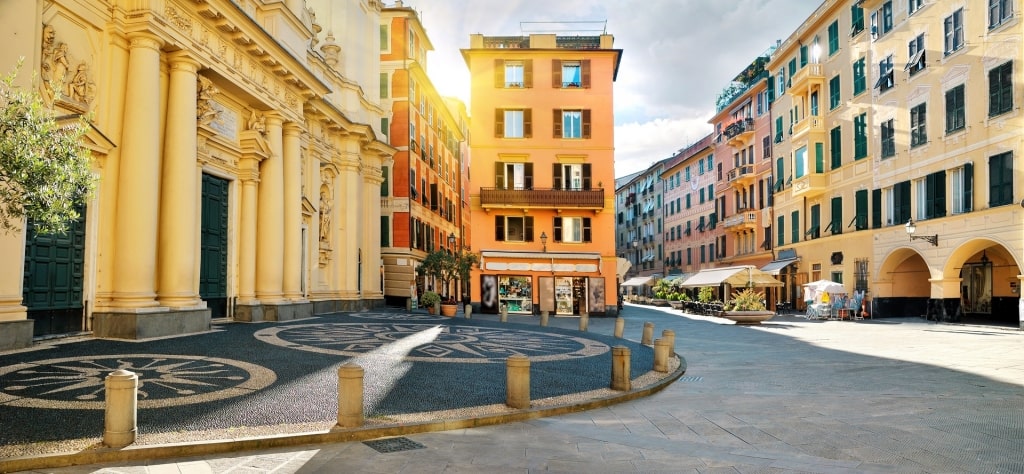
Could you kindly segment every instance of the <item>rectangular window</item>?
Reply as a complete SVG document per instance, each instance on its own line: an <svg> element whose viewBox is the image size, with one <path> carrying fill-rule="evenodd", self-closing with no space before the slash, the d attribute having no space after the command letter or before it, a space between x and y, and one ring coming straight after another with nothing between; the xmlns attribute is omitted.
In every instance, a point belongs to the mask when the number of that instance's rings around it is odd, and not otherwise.
<svg viewBox="0 0 1024 474"><path fill-rule="evenodd" d="M989 0L989 29L994 28L1004 23L1013 17L1013 8L1014 0Z"/></svg>
<svg viewBox="0 0 1024 474"><path fill-rule="evenodd" d="M562 77L562 88L576 88L581 87L582 83L581 63L578 61L562 61L561 67Z"/></svg>
<svg viewBox="0 0 1024 474"><path fill-rule="evenodd" d="M505 189L528 190L532 189L533 179L533 163L517 163L495 162L495 187L499 189Z"/></svg>
<svg viewBox="0 0 1024 474"><path fill-rule="evenodd" d="M777 116L775 123L775 132L774 143L781 143L783 139L783 119L781 116Z"/></svg>
<svg viewBox="0 0 1024 474"><path fill-rule="evenodd" d="M800 241L799 211L792 211L791 216L791 243L794 244Z"/></svg>
<svg viewBox="0 0 1024 474"><path fill-rule="evenodd" d="M1007 62L994 68L989 71L989 91L990 95L989 108L989 116L992 117L1012 110L1013 104L1012 61Z"/></svg>
<svg viewBox="0 0 1024 474"><path fill-rule="evenodd" d="M580 243L591 242L591 219L584 217L555 217L553 225L553 238L555 242Z"/></svg>
<svg viewBox="0 0 1024 474"><path fill-rule="evenodd" d="M905 69L912 76L926 67L926 52L924 42L924 34L921 33L908 43L908 62Z"/></svg>
<svg viewBox="0 0 1024 474"><path fill-rule="evenodd" d="M830 167L834 170L840 168L842 164L841 150L841 130L840 126L830 129L830 156L831 160Z"/></svg>
<svg viewBox="0 0 1024 474"><path fill-rule="evenodd" d="M532 134L532 109L496 109L495 124L495 136L498 138L531 138Z"/></svg>
<svg viewBox="0 0 1024 474"><path fill-rule="evenodd" d="M504 61L504 88L523 88L525 84L524 79L524 63L520 61Z"/></svg>
<svg viewBox="0 0 1024 474"><path fill-rule="evenodd" d="M781 99L785 94L786 86L785 80L786 76L784 67L778 71L778 77L776 81L776 85L777 89L776 96Z"/></svg>
<svg viewBox="0 0 1024 474"><path fill-rule="evenodd" d="M963 167L950 170L951 196L952 214L960 214L972 211L973 195L973 163L965 163Z"/></svg>
<svg viewBox="0 0 1024 474"><path fill-rule="evenodd" d="M820 204L815 204L810 207L810 218L809 227L805 234L808 238L808 240L815 239L820 237Z"/></svg>
<svg viewBox="0 0 1024 474"><path fill-rule="evenodd" d="M946 171L942 170L928 175L923 179L918 181L920 187L923 182L923 189L919 188L918 200L919 204L919 219L937 218L946 216Z"/></svg>
<svg viewBox="0 0 1024 474"><path fill-rule="evenodd" d="M828 52L830 56L836 53L839 49L839 28L838 19L829 25L828 30Z"/></svg>
<svg viewBox="0 0 1024 474"><path fill-rule="evenodd" d="M874 87L879 89L882 93L894 87L893 56L889 54L886 58L879 62L879 77Z"/></svg>
<svg viewBox="0 0 1024 474"><path fill-rule="evenodd" d="M1005 152L989 158L989 206L994 207L1014 203L1013 188L1013 152Z"/></svg>
<svg viewBox="0 0 1024 474"><path fill-rule="evenodd" d="M808 45L800 45L799 51L800 67L802 68L806 66L808 61Z"/></svg>
<svg viewBox="0 0 1024 474"><path fill-rule="evenodd" d="M965 126L965 101L964 92L965 86L961 84L945 92L946 130L946 134L963 129Z"/></svg>
<svg viewBox="0 0 1024 474"><path fill-rule="evenodd" d="M963 8L960 8L951 15L944 19L944 52L947 56L961 49L964 45L964 37Z"/></svg>
<svg viewBox="0 0 1024 474"><path fill-rule="evenodd" d="M908 5L908 10L909 14L913 14L923 6L925 0L909 0Z"/></svg>
<svg viewBox="0 0 1024 474"><path fill-rule="evenodd" d="M854 4L856 5L851 6L851 37L856 35L864 30L864 15L863 8L860 7L859 4Z"/></svg>
<svg viewBox="0 0 1024 474"><path fill-rule="evenodd" d="M855 216L853 221L848 225L853 227L857 230L863 230L868 228L868 191L864 189L855 191Z"/></svg>
<svg viewBox="0 0 1024 474"><path fill-rule="evenodd" d="M807 172L808 166L807 159L807 147L804 146L797 149L794 154L794 175L796 179L803 177Z"/></svg>
<svg viewBox="0 0 1024 474"><path fill-rule="evenodd" d="M379 86L380 98L384 99L389 97L389 77L387 73L380 73L379 78Z"/></svg>
<svg viewBox="0 0 1024 474"><path fill-rule="evenodd" d="M582 138L582 111L567 111L563 110L561 113L562 133L562 138Z"/></svg>
<svg viewBox="0 0 1024 474"><path fill-rule="evenodd" d="M776 242L777 242L776 246L781 246L785 245L785 237L784 216L781 215L777 217L777 237Z"/></svg>
<svg viewBox="0 0 1024 474"><path fill-rule="evenodd" d="M388 26L384 25L380 25L379 29L380 43L380 51L389 51L390 49L389 30Z"/></svg>
<svg viewBox="0 0 1024 474"><path fill-rule="evenodd" d="M855 96L865 91L866 89L865 58L861 58L853 63L853 95Z"/></svg>
<svg viewBox="0 0 1024 474"><path fill-rule="evenodd" d="M880 157L885 158L891 157L895 155L895 137L894 120L890 118L889 120L882 122L880 129L881 142Z"/></svg>
<svg viewBox="0 0 1024 474"><path fill-rule="evenodd" d="M495 239L498 241L529 242L533 241L533 216L505 216L497 215L495 218Z"/></svg>
<svg viewBox="0 0 1024 474"><path fill-rule="evenodd" d="M867 157L868 153L868 146L867 128L866 113L862 113L854 118L854 158L855 160Z"/></svg>
<svg viewBox="0 0 1024 474"><path fill-rule="evenodd" d="M926 103L922 103L913 107L910 112L911 117L911 148L919 146L927 143L926 110Z"/></svg>
<svg viewBox="0 0 1024 474"><path fill-rule="evenodd" d="M591 164L587 163L579 164L569 164L555 163L553 166L553 181L555 189L563 190L587 190L591 189Z"/></svg>
<svg viewBox="0 0 1024 474"><path fill-rule="evenodd" d="M911 212L911 185L910 181L904 181L894 185L888 194L887 207L889 211L889 225L900 225L910 220Z"/></svg>
<svg viewBox="0 0 1024 474"><path fill-rule="evenodd" d="M893 17L892 4L891 0L883 3L879 9L872 13L871 18L872 34L872 38L878 38L888 33L893 27Z"/></svg>
<svg viewBox="0 0 1024 474"><path fill-rule="evenodd" d="M841 96L840 77L841 76L837 75L830 79L829 84L829 98L830 110L836 109L840 105L841 101Z"/></svg>

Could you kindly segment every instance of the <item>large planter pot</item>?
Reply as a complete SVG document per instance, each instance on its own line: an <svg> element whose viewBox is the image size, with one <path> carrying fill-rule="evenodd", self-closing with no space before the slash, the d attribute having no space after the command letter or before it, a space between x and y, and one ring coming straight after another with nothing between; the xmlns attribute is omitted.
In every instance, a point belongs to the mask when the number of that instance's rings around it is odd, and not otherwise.
<svg viewBox="0 0 1024 474"><path fill-rule="evenodd" d="M656 306L663 307L669 306L669 303L667 299L656 298L651 300L652 305Z"/></svg>
<svg viewBox="0 0 1024 474"><path fill-rule="evenodd" d="M670 299L669 304L673 309L680 310L683 308L683 302L678 300L671 300Z"/></svg>
<svg viewBox="0 0 1024 474"><path fill-rule="evenodd" d="M457 304L446 304L442 303L440 306L441 311L441 315L448 317L455 317L457 310Z"/></svg>
<svg viewBox="0 0 1024 474"><path fill-rule="evenodd" d="M771 311L722 311L719 315L724 318L734 321L738 325L759 325L761 322L769 320L776 314Z"/></svg>

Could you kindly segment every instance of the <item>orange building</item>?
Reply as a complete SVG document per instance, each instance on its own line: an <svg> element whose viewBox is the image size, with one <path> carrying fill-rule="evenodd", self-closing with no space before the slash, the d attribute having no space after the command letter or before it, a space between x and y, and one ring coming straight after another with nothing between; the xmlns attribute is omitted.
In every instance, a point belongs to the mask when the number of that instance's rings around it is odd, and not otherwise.
<svg viewBox="0 0 1024 474"><path fill-rule="evenodd" d="M383 120L382 129L387 130L389 142L397 150L392 168L383 167L384 183L381 189L381 256L384 267L384 296L387 304L404 306L414 291L434 290L445 296L457 296L458 288L440 288L438 283L416 273L416 268L428 253L441 249L455 251L467 243L462 221L463 158L467 120L464 106L456 100L440 96L427 75L427 54L433 47L415 10L409 7L397 6L381 9L381 56L380 91L382 104L391 114Z"/></svg>
<svg viewBox="0 0 1024 474"><path fill-rule="evenodd" d="M476 311L532 315L543 312L554 315L617 314L614 187L613 86L623 51L612 48L613 36L560 36L553 34L532 34L528 36L490 37L471 35L469 48L461 50L471 74L471 151L474 161L469 190L474 251L482 258L472 276L475 289L470 296Z"/></svg>

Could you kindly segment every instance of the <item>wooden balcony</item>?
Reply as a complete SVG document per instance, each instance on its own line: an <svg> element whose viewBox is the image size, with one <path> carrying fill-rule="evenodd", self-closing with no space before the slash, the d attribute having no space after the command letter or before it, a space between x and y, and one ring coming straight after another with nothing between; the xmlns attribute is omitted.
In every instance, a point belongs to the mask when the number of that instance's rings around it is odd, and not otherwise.
<svg viewBox="0 0 1024 474"><path fill-rule="evenodd" d="M603 189L579 190L549 189L521 189L481 188L481 206L486 209L491 208L572 208L602 210L605 205L605 194Z"/></svg>

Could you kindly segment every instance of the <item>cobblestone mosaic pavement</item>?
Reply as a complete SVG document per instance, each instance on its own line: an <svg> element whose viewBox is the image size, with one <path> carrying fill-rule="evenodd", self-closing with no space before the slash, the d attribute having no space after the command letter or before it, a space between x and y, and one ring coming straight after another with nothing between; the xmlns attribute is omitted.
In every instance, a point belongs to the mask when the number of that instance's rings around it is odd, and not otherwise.
<svg viewBox="0 0 1024 474"><path fill-rule="evenodd" d="M626 339L639 340L643 321L676 331L677 351L687 359L687 375L651 397L579 413L502 425L409 435L409 439L424 448L382 454L361 442L321 444L171 460L83 466L45 471L59 474L197 472L226 473L300 473L373 472L446 473L623 472L706 473L1023 473L1024 461L1024 332L1007 328L929 323L915 317L869 321L810 321L795 317L777 317L761 327L739 327L715 318L686 315L664 309L626 305ZM612 320L592 319L589 334L611 334ZM552 320L555 325L571 329L575 320Z"/></svg>
<svg viewBox="0 0 1024 474"><path fill-rule="evenodd" d="M33 443L98 438L102 433L104 414L104 376L117 369L126 369L139 374L138 433L179 433L186 439L189 432L244 427L315 423L331 426L337 419L337 369L351 360L364 368L366 417L371 418L505 403L505 358L519 353L531 358L531 399L541 399L608 387L612 345L631 347L632 373L639 374L651 370L653 349L605 334L583 333L570 329L472 319L466 320L388 310L372 312L330 315L292 322L256 324L228 323L214 325L215 330L204 334L145 341L123 341L86 338L38 343L32 350L0 353L0 449Z"/></svg>

